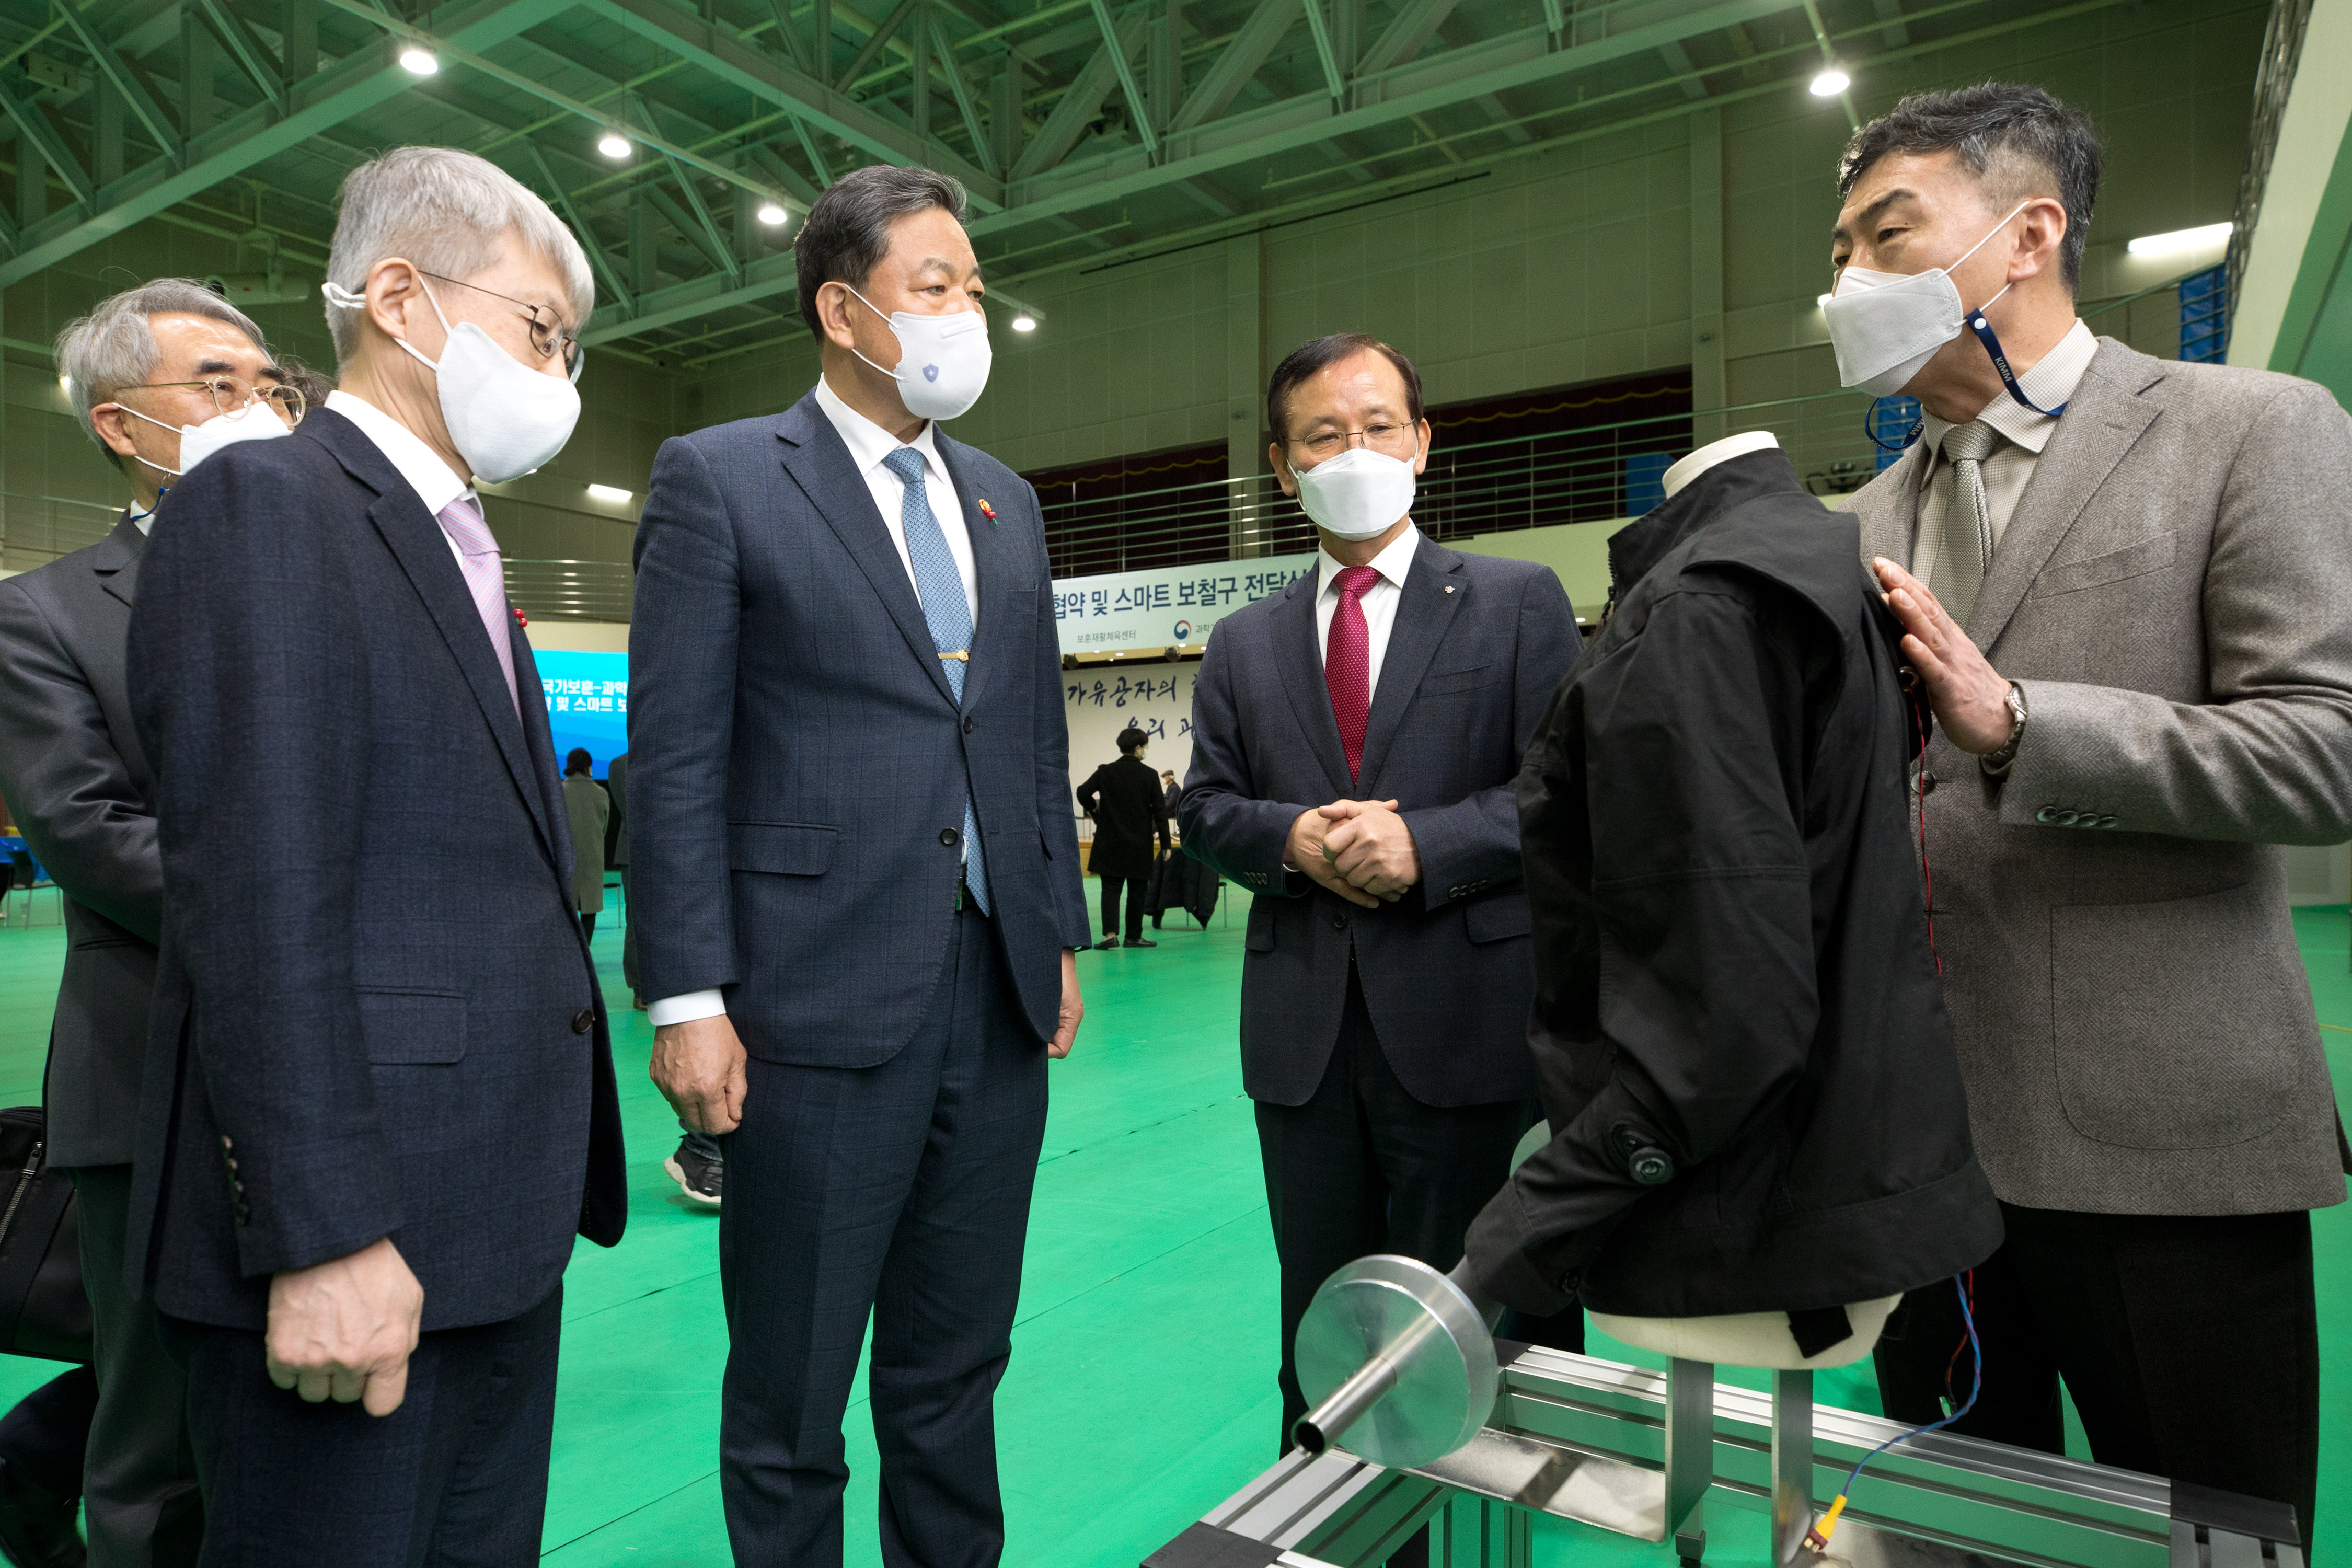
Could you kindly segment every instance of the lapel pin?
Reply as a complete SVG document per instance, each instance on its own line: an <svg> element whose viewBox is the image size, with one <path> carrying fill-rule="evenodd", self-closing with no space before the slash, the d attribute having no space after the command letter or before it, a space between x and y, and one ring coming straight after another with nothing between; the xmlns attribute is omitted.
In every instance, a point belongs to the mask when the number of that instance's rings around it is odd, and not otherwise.
<svg viewBox="0 0 2352 1568"><path fill-rule="evenodd" d="M518 605L510 606L515 620L519 626L527 627L529 624L527 616L521 607Z"/></svg>
<svg viewBox="0 0 2352 1568"><path fill-rule="evenodd" d="M1445 594L1452 595L1455 590L1453 585L1446 585L1444 590Z"/></svg>
<svg viewBox="0 0 2352 1568"><path fill-rule="evenodd" d="M984 499L978 500L979 509L984 517L992 522L996 521L997 515L990 502Z"/></svg>

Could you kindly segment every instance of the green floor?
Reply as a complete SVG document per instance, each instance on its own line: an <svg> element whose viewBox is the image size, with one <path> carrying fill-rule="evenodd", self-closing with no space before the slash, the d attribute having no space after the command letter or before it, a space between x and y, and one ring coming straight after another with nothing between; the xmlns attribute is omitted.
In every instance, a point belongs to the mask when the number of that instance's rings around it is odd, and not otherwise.
<svg viewBox="0 0 2352 1568"><path fill-rule="evenodd" d="M1243 921L1200 931L1177 916L1156 951L1081 954L1089 1013L1075 1055L1056 1067L1013 1356L997 1401L1011 1564L1127 1568L1272 1460L1276 1415L1274 1378L1275 1269L1247 1101L1242 1097L1234 1037ZM564 1365L546 1532L546 1560L565 1568L721 1568L729 1563L716 1478L718 1398L725 1344L716 1278L714 1216L684 1207L661 1168L675 1126L644 1074L651 1034L618 979L619 942L609 915L595 944L614 1012L633 1164L633 1212L627 1241L611 1253L583 1245L568 1278ZM2352 1548L2352 1413L2343 1385L2352 1350L2352 1205L2317 1215L2326 1421L2316 1562L2342 1563ZM34 1102L63 938L56 926L0 930L0 1105ZM2298 927L2339 1083L2352 1084L2352 921L2336 909L2299 911ZM849 1563L874 1563L875 1447L861 1400L850 1412ZM1668 1561L1657 1550L1547 1521L1538 1560L1612 1567ZM1763 1559L1759 1517L1716 1509L1708 1561L1726 1568ZM1875 1410L1867 1368L1822 1378L1822 1399ZM0 1405L48 1375L45 1364L0 1358Z"/></svg>

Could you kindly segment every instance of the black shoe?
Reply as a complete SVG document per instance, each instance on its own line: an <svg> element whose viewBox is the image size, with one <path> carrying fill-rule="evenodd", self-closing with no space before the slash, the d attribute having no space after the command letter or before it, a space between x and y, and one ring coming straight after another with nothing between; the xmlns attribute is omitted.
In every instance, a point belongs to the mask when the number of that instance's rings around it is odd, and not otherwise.
<svg viewBox="0 0 2352 1568"><path fill-rule="evenodd" d="M1118 948L1122 945L1118 938L1115 936L1107 936L1094 945L1098 949L1107 950Z"/></svg>
<svg viewBox="0 0 2352 1568"><path fill-rule="evenodd" d="M1131 948L1155 948L1159 944L1155 942L1145 940L1139 937L1131 937L1125 940L1122 945Z"/></svg>
<svg viewBox="0 0 2352 1568"><path fill-rule="evenodd" d="M0 1557L18 1568L85 1568L88 1552L77 1530L78 1502L61 1498L26 1476L21 1469L0 1459Z"/></svg>
<svg viewBox="0 0 2352 1568"><path fill-rule="evenodd" d="M686 1197L694 1203L716 1208L722 1202L723 1162L709 1159L696 1149L690 1141L682 1140L676 1152L665 1161L665 1170L680 1186Z"/></svg>

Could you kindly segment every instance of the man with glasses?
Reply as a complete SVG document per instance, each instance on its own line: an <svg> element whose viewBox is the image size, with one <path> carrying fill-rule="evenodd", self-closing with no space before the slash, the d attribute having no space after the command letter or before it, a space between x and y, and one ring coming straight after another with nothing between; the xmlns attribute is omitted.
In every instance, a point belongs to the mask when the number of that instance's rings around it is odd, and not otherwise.
<svg viewBox="0 0 2352 1568"><path fill-rule="evenodd" d="M193 1465L186 1453L184 1378L157 1343L153 1309L124 1288L124 1253L142 1070L162 919L162 879L149 762L132 735L123 660L131 603L162 489L194 462L188 451L215 439L223 418L257 416L282 431L301 415L253 321L195 281L164 278L105 300L59 334L55 355L67 393L86 432L129 480L131 504L100 542L0 584L0 786L32 851L64 891L69 941L54 1017L44 1092L48 1160L73 1173L85 1282L93 1309L96 1366L56 1379L0 1422L0 1554L19 1564L79 1562L72 1499L82 1498L90 1560L102 1567L194 1563L203 1524Z"/></svg>
<svg viewBox="0 0 2352 1568"><path fill-rule="evenodd" d="M1178 808L1186 849L1256 895L1249 914L1240 1032L1245 1089L1255 1101L1281 1275L1282 1445L1306 1407L1292 1361L1297 1327L1316 1289L1336 1268L1367 1253L1404 1253L1447 1270L1461 1258L1465 1226L1507 1176L1512 1148L1533 1120L1535 1084L1525 1037L1532 984L1513 783L1536 722L1580 648L1574 615L1557 575L1540 565L1449 552L1417 531L1409 510L1431 441L1417 372L1398 350L1362 334L1340 332L1305 344L1276 367L1266 397L1276 477L1318 523L1318 571L1218 622L1195 689L1192 764ZM1538 1331L1549 1343L1581 1346L1574 1315Z"/></svg>
<svg viewBox="0 0 2352 1568"><path fill-rule="evenodd" d="M552 459L578 416L576 327L593 304L582 247L538 197L476 155L410 146L348 176L324 287L341 384L288 436L209 457L173 488L172 521L151 546L129 639L132 715L149 754L171 759L156 784L165 910L130 1237L170 1349L188 1371L190 1428L205 1495L207 1560L249 1567L536 1562L544 1509L563 1272L576 1236L617 1242L626 1207L617 1104L597 981L568 896L572 854L541 682L503 589L500 557L475 490Z"/></svg>

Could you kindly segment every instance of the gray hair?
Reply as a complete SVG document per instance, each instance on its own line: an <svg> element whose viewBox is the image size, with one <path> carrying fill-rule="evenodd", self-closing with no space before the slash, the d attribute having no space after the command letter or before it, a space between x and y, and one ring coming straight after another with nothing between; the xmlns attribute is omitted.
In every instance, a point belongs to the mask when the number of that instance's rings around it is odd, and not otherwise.
<svg viewBox="0 0 2352 1568"><path fill-rule="evenodd" d="M889 226L902 216L933 208L943 209L961 224L967 209L964 187L955 178L921 167L878 164L850 171L824 190L814 204L794 241L798 298L801 313L813 334L824 339L814 299L823 283L837 280L861 288L887 250Z"/></svg>
<svg viewBox="0 0 2352 1568"><path fill-rule="evenodd" d="M552 264L562 277L573 330L583 327L595 304L593 273L578 239L538 195L488 161L455 148L415 146L396 149L354 170L344 179L327 270L328 281L353 294L363 293L371 269L387 258L403 258L425 271L459 280L497 263L508 233L517 233L531 252ZM348 362L360 340L362 310L329 305L325 312L340 362Z"/></svg>
<svg viewBox="0 0 2352 1568"><path fill-rule="evenodd" d="M149 319L155 314L180 313L207 317L236 328L267 353L267 343L261 330L247 317L197 279L165 277L102 300L88 315L70 321L56 338L55 359L79 422L93 444L113 455L95 428L94 410L121 390L144 384L163 357Z"/></svg>
<svg viewBox="0 0 2352 1568"><path fill-rule="evenodd" d="M2068 224L2061 246L2062 274L2071 295L2078 290L2082 260L2102 172L2103 151L2091 116L2035 86L1988 82L1959 89L1908 94L1892 110L1855 132L1840 160L1839 192L1843 199L1873 164L1891 153L1925 154L1948 151L1985 183L1991 205L2008 207L2032 195L2055 195L2065 210Z"/></svg>

